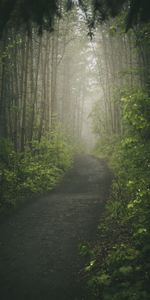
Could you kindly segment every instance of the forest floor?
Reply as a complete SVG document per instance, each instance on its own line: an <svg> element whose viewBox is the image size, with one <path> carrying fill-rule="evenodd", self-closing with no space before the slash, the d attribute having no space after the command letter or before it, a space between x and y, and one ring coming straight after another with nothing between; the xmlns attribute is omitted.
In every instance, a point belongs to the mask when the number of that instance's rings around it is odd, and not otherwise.
<svg viewBox="0 0 150 300"><path fill-rule="evenodd" d="M20 208L13 214L5 218L0 225L0 300L72 300L85 299L82 295L82 288L80 282L80 273L83 263L83 259L79 254L79 244L83 242L90 242L96 239L97 227L108 194L111 181L111 175L105 163L89 155L81 155L76 158L73 167L65 177L61 184L52 192L47 195L27 203Z"/></svg>

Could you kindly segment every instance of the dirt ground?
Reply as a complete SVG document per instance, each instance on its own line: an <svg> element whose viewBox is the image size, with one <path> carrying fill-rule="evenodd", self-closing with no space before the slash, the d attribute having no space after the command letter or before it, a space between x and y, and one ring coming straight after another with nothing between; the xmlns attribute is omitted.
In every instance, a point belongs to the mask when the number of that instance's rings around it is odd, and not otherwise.
<svg viewBox="0 0 150 300"><path fill-rule="evenodd" d="M84 241L94 241L96 237L97 226L103 209L104 203L108 195L111 179L111 175L105 163L89 155L81 155L76 158L72 169L65 177L62 183L52 192L47 195L32 201L23 206L11 216L7 216L0 224L0 300L86 300L82 294L82 287L80 281L80 272L83 262L79 254L79 244Z"/></svg>

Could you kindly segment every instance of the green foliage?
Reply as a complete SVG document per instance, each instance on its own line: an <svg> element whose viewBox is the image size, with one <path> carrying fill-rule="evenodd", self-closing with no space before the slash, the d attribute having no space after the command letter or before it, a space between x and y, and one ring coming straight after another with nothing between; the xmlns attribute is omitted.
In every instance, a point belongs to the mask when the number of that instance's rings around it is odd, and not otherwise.
<svg viewBox="0 0 150 300"><path fill-rule="evenodd" d="M109 135L104 134L97 143L94 150L94 155L100 158L104 158L108 161L110 161L115 149L117 148L119 143L120 143L120 137L117 135Z"/></svg>
<svg viewBox="0 0 150 300"><path fill-rule="evenodd" d="M23 1L8 0L6 1L1 1L0 4L0 35L10 21L11 26L16 27L18 26L18 22L19 20L19 24L27 24L30 22L34 22L38 27L39 25L39 31L41 34L42 25L45 29L49 30L53 28L52 27L55 15L59 15L59 5L58 0L50 0L52 1L44 0L45 1L37 0L27 1L23 0Z"/></svg>
<svg viewBox="0 0 150 300"><path fill-rule="evenodd" d="M40 142L34 140L30 146L31 147L27 147L25 153L17 153L13 151L12 147L9 142L5 140L1 140L0 149L0 186L1 190L0 209L1 210L17 205L15 204L23 199L24 199L32 194L45 192L51 190L58 182L71 165L72 163L72 156L73 152L72 147L66 139L66 137L58 130L54 131L48 136L43 138Z"/></svg>
<svg viewBox="0 0 150 300"><path fill-rule="evenodd" d="M92 299L113 300L138 300L142 299L149 300L150 290L149 282L150 280L150 258L149 254L150 248L150 188L149 184L150 172L150 143L149 139L150 133L150 98L146 91L136 89L124 92L121 98L124 126L124 133L122 137L118 137L120 142L116 138L108 139L101 145L97 149L97 154L100 149L99 157L106 151L105 156L109 155L109 161L114 173L114 178L110 198L106 205L106 210L99 228L99 236L100 242L93 250L92 261L94 261L94 267L87 269L89 263L91 258L87 260L85 268L87 286ZM115 139L116 142L110 143Z"/></svg>
<svg viewBox="0 0 150 300"><path fill-rule="evenodd" d="M123 113L124 119L128 127L128 133L130 130L130 135L132 134L144 138L148 138L150 134L150 106L150 98L147 93L141 90L135 90L137 91L132 91L132 94L130 91L121 99L123 103Z"/></svg>

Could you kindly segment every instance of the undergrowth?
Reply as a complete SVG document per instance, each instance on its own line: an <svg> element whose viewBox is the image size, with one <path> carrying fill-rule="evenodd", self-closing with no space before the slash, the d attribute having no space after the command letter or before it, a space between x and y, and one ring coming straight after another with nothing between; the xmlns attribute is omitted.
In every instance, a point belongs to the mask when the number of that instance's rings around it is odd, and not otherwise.
<svg viewBox="0 0 150 300"><path fill-rule="evenodd" d="M125 130L122 136L118 136L106 137L105 142L97 144L96 155L107 158L114 173L114 177L111 194L106 204L106 208L103 217L99 226L99 237L94 249L86 245L82 245L81 250L81 254L88 253L85 267L83 271L83 281L86 287L87 299L116 300L146 300L150 299L150 236L150 188L149 184L150 172L150 118L150 97L145 91L137 90L135 91L127 91L121 99L122 103L122 110L124 126Z"/></svg>
<svg viewBox="0 0 150 300"><path fill-rule="evenodd" d="M59 182L66 171L70 168L72 164L73 148L65 136L60 132L60 131L51 132L48 136L42 138L40 142L34 141L28 145L23 153L15 152L11 143L5 139L1 139L0 144L0 212L8 210L10 208L15 207L19 203L29 197L49 191Z"/></svg>

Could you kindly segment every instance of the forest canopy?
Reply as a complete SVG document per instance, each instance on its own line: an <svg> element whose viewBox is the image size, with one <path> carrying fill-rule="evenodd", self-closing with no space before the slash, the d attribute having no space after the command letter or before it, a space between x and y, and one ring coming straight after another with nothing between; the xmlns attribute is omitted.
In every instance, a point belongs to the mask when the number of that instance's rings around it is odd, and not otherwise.
<svg viewBox="0 0 150 300"><path fill-rule="evenodd" d="M39 28L39 32L42 32L42 28L52 30L53 26L54 17L57 16L62 17L62 7L66 10L70 10L74 5L79 5L86 14L89 8L92 12L92 17L90 21L90 26L94 26L95 21L102 22L110 17L114 17L119 14L122 9L125 9L127 12L125 19L126 29L127 30L140 22L148 22L150 19L150 5L149 0L129 0L131 1L123 0L118 1L114 0L113 1L107 0L91 0L93 1L85 0L68 0L64 1L60 0L1 0L0 3L0 30L1 34L7 25L10 24L14 26L19 26L22 24L28 24L28 22L33 22L37 24Z"/></svg>

